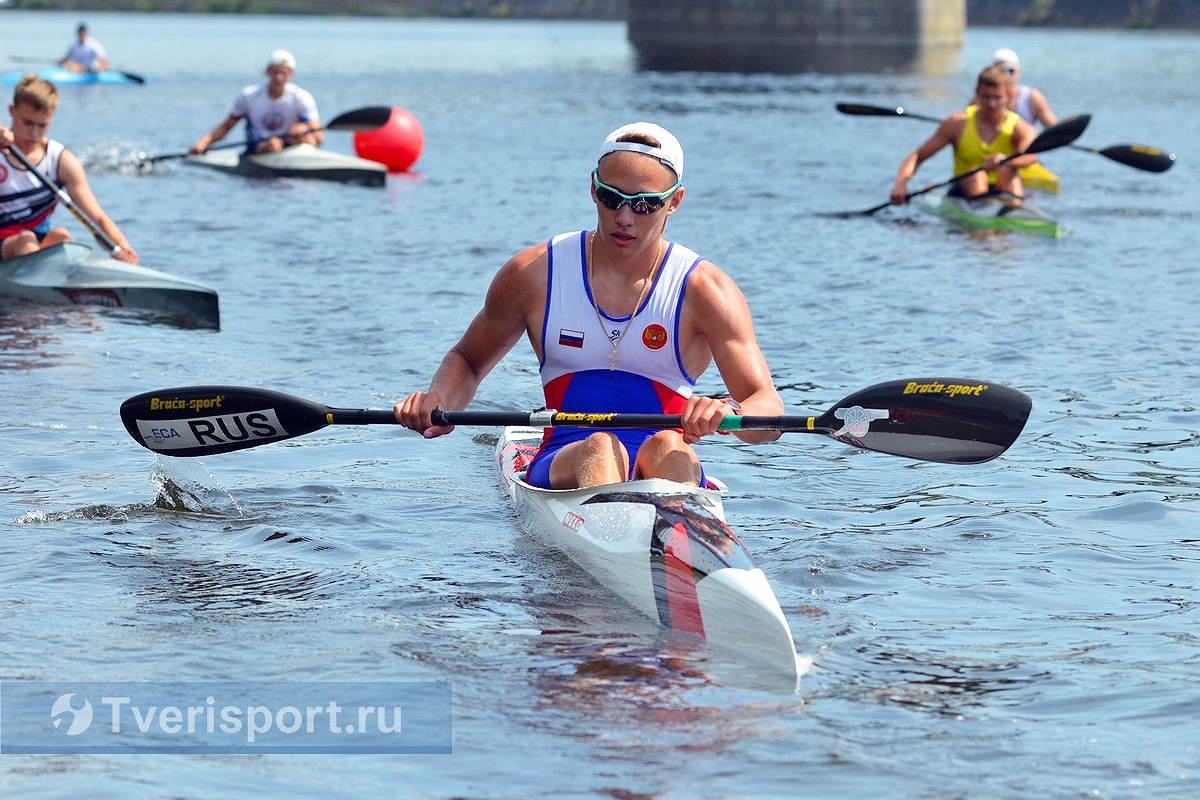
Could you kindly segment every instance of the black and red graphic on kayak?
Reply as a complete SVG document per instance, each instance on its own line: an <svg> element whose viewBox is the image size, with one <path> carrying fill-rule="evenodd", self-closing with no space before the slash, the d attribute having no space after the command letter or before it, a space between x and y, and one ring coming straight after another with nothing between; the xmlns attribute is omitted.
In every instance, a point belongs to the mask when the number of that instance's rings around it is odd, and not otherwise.
<svg viewBox="0 0 1200 800"><path fill-rule="evenodd" d="M704 636L705 632L696 586L706 576L720 569L731 568L750 570L756 568L753 560L738 536L693 493L659 494L624 491L599 493L583 504L610 502L647 504L654 507L656 516L650 543L650 564L659 621L664 626Z"/></svg>

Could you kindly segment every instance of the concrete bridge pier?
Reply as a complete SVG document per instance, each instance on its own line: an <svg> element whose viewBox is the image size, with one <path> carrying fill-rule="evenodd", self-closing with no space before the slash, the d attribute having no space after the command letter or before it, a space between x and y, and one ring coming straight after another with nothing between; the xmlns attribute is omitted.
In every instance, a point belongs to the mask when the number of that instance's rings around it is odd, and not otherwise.
<svg viewBox="0 0 1200 800"><path fill-rule="evenodd" d="M629 0L626 5L627 32L643 69L793 73L811 71L834 73L914 72L937 75L954 72L964 39L966 22L965 0Z"/></svg>

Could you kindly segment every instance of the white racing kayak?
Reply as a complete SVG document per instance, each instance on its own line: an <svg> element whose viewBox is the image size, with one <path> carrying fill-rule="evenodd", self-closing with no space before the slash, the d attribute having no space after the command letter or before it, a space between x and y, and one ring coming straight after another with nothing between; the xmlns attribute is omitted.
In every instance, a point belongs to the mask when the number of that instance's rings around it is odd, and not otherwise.
<svg viewBox="0 0 1200 800"><path fill-rule="evenodd" d="M0 296L21 302L55 305L83 305L144 310L187 326L220 329L218 292L202 284L155 270L95 254L89 246L68 241L19 258L0 261Z"/></svg>
<svg viewBox="0 0 1200 800"><path fill-rule="evenodd" d="M719 491L654 478L576 490L549 490L533 487L522 480L525 469L541 442L543 430L535 427L505 427L495 451L499 469L524 527L539 539L563 551L604 586L660 625L695 635L744 662L794 680L800 676L791 630L768 580L739 539L725 522Z"/></svg>
<svg viewBox="0 0 1200 800"><path fill-rule="evenodd" d="M542 411L433 411L434 425L502 427L495 452L498 469L523 524L532 536L564 552L600 583L652 620L717 647L773 683L785 676L794 685L809 660L797 657L789 625L766 578L724 519L719 488L698 488L660 479L640 480L574 490L543 490L528 485L522 478L547 428L679 428L680 415ZM1018 438L1029 416L1033 401L1020 391L984 380L923 376L880 383L847 396L819 416L725 416L720 430L771 430L822 435L859 449L948 464L981 464L998 457ZM275 391L243 386L205 385L146 391L122 402L119 415L128 433L145 448L168 457L195 457L226 453L287 440L335 425L397 425L393 409L338 408Z"/></svg>
<svg viewBox="0 0 1200 800"><path fill-rule="evenodd" d="M247 155L237 150L214 148L203 154L186 156L185 162L250 177L293 177L317 179L380 187L386 184L387 168L380 163L305 144L296 144L274 152Z"/></svg>

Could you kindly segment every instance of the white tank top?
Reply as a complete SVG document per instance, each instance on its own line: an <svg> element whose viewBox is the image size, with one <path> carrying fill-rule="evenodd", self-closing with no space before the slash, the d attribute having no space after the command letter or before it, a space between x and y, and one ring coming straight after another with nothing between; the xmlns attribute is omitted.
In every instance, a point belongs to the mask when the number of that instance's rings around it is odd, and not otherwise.
<svg viewBox="0 0 1200 800"><path fill-rule="evenodd" d="M24 230L36 230L47 224L57 204L56 194L43 181L32 175L26 170L13 165L5 156L0 155L0 240ZM60 158L64 148L60 142L51 139L42 158L35 166L36 172L57 183Z"/></svg>
<svg viewBox="0 0 1200 800"><path fill-rule="evenodd" d="M1035 117L1032 105L1031 96L1032 96L1031 87L1023 85L1018 85L1018 95L1014 110L1022 119L1036 126L1039 124Z"/></svg>
<svg viewBox="0 0 1200 800"><path fill-rule="evenodd" d="M294 124L301 122L310 122L317 118L318 113L315 101L311 93L290 82L286 84L282 95L277 99L271 98L268 92L269 84L264 82L244 88L231 109L230 115L246 121L248 150L252 150L256 144L273 136L286 136Z"/></svg>
<svg viewBox="0 0 1200 800"><path fill-rule="evenodd" d="M678 413L692 392L696 380L683 369L678 340L678 327L686 281L702 257L682 245L670 242L647 298L635 316L611 317L601 311L599 319L587 280L586 252L588 231L557 235L549 243L546 308L542 336L542 358L540 369L547 407L565 411L623 411L645 413ZM621 338L615 363L610 359L616 339Z"/></svg>

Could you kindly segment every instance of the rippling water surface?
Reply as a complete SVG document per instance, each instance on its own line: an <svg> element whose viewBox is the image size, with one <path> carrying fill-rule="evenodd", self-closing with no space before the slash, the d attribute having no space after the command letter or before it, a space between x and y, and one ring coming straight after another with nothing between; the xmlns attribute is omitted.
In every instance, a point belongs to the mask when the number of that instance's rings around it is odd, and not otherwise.
<svg viewBox="0 0 1200 800"><path fill-rule="evenodd" d="M453 681L455 697L453 756L2 756L0 795L223 798L246 792L286 797L875 798L1192 798L1198 793L1200 475L1195 338L1198 122L1190 110L1200 69L1200 40L1190 34L971 29L956 76L640 74L619 24L91 14L87 19L119 68L152 76L147 86L66 87L53 132L90 163L96 192L148 264L219 288L223 330L203 333L90 310L0 310L0 608L0 678L93 681ZM493 474L487 431L463 430L433 443L383 427L334 428L283 444L195 461L158 459L129 440L116 413L122 399L152 388L217 382L269 387L339 406L384 407L424 382L476 308L492 272L517 248L593 222L586 182L598 142L616 125L646 117L676 131L688 152L688 198L670 233L720 264L743 284L788 410L816 413L863 386L894 378L961 374L1018 387L1035 399L1027 431L1003 458L972 468L904 461L797 434L758 448L722 439L703 445L703 458L733 488L725 509L769 576L811 668L795 693L761 686L632 615L560 556L520 533ZM1036 201L1069 229L1061 240L963 233L912 209L842 220L826 212L869 208L885 199L898 161L933 129L926 121L839 116L836 101L897 105L936 116L961 108L977 70L998 46L1014 47L1059 114L1092 113L1082 145L1147 144L1179 153L1173 170L1154 176L1075 149L1046 155L1065 191ZM131 168L133 154L178 152L216 122L273 47L292 48L326 118L361 105L402 105L421 121L426 146L415 168L380 190L297 181L251 182L172 163L144 175ZM0 11L0 55L56 56L70 41L75 15ZM531 409L541 395L525 345L485 382L477 407ZM329 133L328 147L351 152L350 133ZM942 155L918 179L950 175Z"/></svg>

